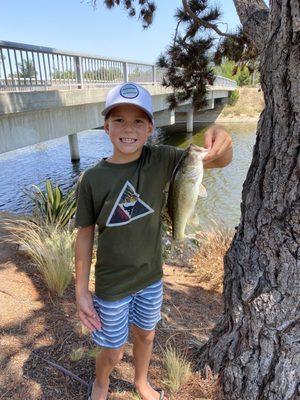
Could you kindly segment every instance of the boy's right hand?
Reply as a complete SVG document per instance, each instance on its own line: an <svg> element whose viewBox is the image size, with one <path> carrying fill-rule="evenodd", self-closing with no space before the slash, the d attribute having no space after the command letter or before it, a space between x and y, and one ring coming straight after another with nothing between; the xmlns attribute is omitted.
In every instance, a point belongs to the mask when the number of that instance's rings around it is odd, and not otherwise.
<svg viewBox="0 0 300 400"><path fill-rule="evenodd" d="M96 311L93 304L92 295L90 291L79 294L77 293L76 295L77 311L79 318L85 327L91 332L101 329L101 322L99 316Z"/></svg>

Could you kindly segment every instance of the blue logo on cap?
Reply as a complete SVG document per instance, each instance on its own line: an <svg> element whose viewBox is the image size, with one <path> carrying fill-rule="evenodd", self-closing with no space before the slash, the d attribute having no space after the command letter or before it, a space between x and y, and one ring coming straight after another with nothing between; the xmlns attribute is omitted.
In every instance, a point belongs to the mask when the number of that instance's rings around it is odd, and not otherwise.
<svg viewBox="0 0 300 400"><path fill-rule="evenodd" d="M135 85L131 84L126 84L121 88L120 92L121 96L125 98L131 99L135 98L139 95L139 91L137 87Z"/></svg>

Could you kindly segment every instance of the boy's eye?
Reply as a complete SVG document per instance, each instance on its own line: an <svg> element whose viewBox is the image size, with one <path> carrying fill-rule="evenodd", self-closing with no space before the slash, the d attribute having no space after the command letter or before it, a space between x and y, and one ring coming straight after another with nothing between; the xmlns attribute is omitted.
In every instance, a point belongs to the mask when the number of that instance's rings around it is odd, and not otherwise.
<svg viewBox="0 0 300 400"><path fill-rule="evenodd" d="M145 121L142 119L137 119L136 122L139 123L143 123Z"/></svg>
<svg viewBox="0 0 300 400"><path fill-rule="evenodd" d="M113 121L121 123L123 122L123 119L121 118L117 118Z"/></svg>

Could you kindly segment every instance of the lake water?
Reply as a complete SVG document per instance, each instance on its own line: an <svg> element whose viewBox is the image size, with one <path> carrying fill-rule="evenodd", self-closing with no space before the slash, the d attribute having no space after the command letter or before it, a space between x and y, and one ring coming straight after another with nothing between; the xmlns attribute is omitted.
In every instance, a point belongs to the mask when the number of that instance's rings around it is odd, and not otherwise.
<svg viewBox="0 0 300 400"><path fill-rule="evenodd" d="M23 190L34 184L43 184L46 179L50 179L56 184L60 185L64 191L74 185L80 173L103 157L109 156L112 151L112 146L108 137L103 130L92 130L83 132L78 135L81 158L80 162L74 163L70 161L68 138L66 137L46 142L0 155L0 211L7 211L20 213L30 212L31 206L30 201ZM199 199L197 206L201 224L205 227L211 220L220 221L230 227L237 225L240 218L240 207L242 186L252 158L252 153L256 132L256 123L232 123L230 124L223 124L231 135L234 146L234 157L232 163L224 168L205 170L203 183L207 190L208 197ZM185 133L185 124L158 129L151 139L152 143L168 144L184 148L192 142L203 147L203 135L207 125L196 125L193 133Z"/></svg>

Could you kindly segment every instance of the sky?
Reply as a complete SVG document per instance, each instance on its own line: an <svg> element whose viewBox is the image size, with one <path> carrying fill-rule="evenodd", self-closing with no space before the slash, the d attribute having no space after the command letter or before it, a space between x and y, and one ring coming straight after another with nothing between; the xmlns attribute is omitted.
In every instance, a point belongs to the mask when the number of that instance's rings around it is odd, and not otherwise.
<svg viewBox="0 0 300 400"><path fill-rule="evenodd" d="M170 43L175 30L176 22L173 16L175 9L181 4L181 0L156 0L157 10L152 26L144 31L141 22L133 18L129 18L124 10L120 7L109 10L104 6L102 0L98 1L99 5L96 10L85 0L0 0L1 13L0 40L30 44L109 57L124 59L148 63L155 63L158 57ZM223 13L222 21L228 23L228 30L235 29L240 23L232 0L224 0L220 3ZM225 31L227 26L220 23L219 28Z"/></svg>

